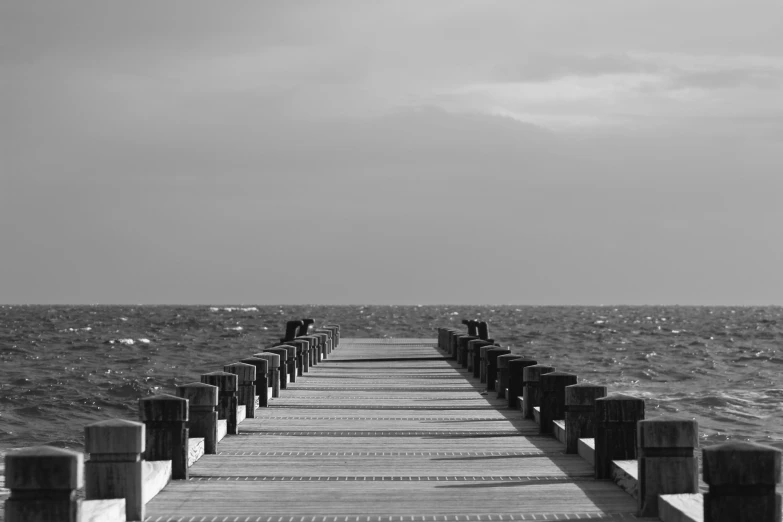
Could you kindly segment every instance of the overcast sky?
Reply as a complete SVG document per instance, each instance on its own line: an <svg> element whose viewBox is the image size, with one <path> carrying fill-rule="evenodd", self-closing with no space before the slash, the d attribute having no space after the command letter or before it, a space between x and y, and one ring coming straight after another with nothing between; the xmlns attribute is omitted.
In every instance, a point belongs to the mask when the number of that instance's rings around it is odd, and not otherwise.
<svg viewBox="0 0 783 522"><path fill-rule="evenodd" d="M0 0L0 303L343 303L684 304L783 304L783 3L776 0L600 1L255 1L249 2Z"/></svg>

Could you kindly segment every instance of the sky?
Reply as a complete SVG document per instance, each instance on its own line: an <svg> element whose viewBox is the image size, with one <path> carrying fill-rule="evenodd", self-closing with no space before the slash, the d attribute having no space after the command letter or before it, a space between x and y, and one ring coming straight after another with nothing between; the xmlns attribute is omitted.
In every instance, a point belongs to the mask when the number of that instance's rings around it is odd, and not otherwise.
<svg viewBox="0 0 783 522"><path fill-rule="evenodd" d="M783 305L783 11L783 3L774 0L534 1L443 0L247 2L74 0L68 1L0 0L0 303L289 304L626 304Z"/></svg>

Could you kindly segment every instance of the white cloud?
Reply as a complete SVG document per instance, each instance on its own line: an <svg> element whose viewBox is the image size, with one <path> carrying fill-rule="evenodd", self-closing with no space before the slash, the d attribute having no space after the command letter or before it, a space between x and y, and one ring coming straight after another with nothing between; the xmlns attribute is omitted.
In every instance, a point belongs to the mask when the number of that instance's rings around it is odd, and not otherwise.
<svg viewBox="0 0 783 522"><path fill-rule="evenodd" d="M543 125L552 129L593 129L618 126L640 129L664 126L680 126L693 129L698 126L698 120L706 117L732 119L783 113L783 100L778 93L783 81L783 56L696 55L653 53L630 53L620 57L609 55L603 58L596 54L547 55L548 64L542 70L539 57L528 57L525 63L515 74L519 80L476 82L436 91L430 101L455 112L480 112L506 115L520 120Z"/></svg>

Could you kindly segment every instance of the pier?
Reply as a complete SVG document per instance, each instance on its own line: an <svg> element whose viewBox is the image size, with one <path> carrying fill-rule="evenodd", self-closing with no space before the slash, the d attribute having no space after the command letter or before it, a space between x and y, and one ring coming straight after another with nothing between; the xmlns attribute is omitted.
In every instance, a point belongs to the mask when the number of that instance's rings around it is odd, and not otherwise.
<svg viewBox="0 0 783 522"><path fill-rule="evenodd" d="M704 481L699 482L697 458L698 436L696 422L685 419L644 419L644 401L578 382L578 377L515 354L489 340L486 324L465 320L466 330L440 328L436 338L386 339L340 338L338 326L313 329L306 321L292 321L280 345L232 363L168 394L140 400L140 421L110 420L86 426L86 463L81 454L42 447L8 455L5 481L12 494L6 505L6 522L49 520L87 521L140 520L160 522L396 522L556 520L780 521L780 452L760 445L738 443L714 447L704 453ZM73 493L85 483L86 500L78 500ZM38 516L47 509L56 515Z"/></svg>

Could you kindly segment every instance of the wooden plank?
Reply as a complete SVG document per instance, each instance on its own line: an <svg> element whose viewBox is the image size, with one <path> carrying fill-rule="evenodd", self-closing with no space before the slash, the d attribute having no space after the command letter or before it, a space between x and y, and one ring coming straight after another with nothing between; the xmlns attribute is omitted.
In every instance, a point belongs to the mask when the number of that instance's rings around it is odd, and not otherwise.
<svg viewBox="0 0 783 522"><path fill-rule="evenodd" d="M194 480L174 482L148 506L148 517L153 520L166 513L181 516L248 516L262 513L266 516L296 515L301 516L330 515L453 515L522 513L531 514L556 513L591 514L618 512L632 513L636 508L634 500L610 481L567 482L535 479L505 482L493 480L421 480L301 481Z"/></svg>

